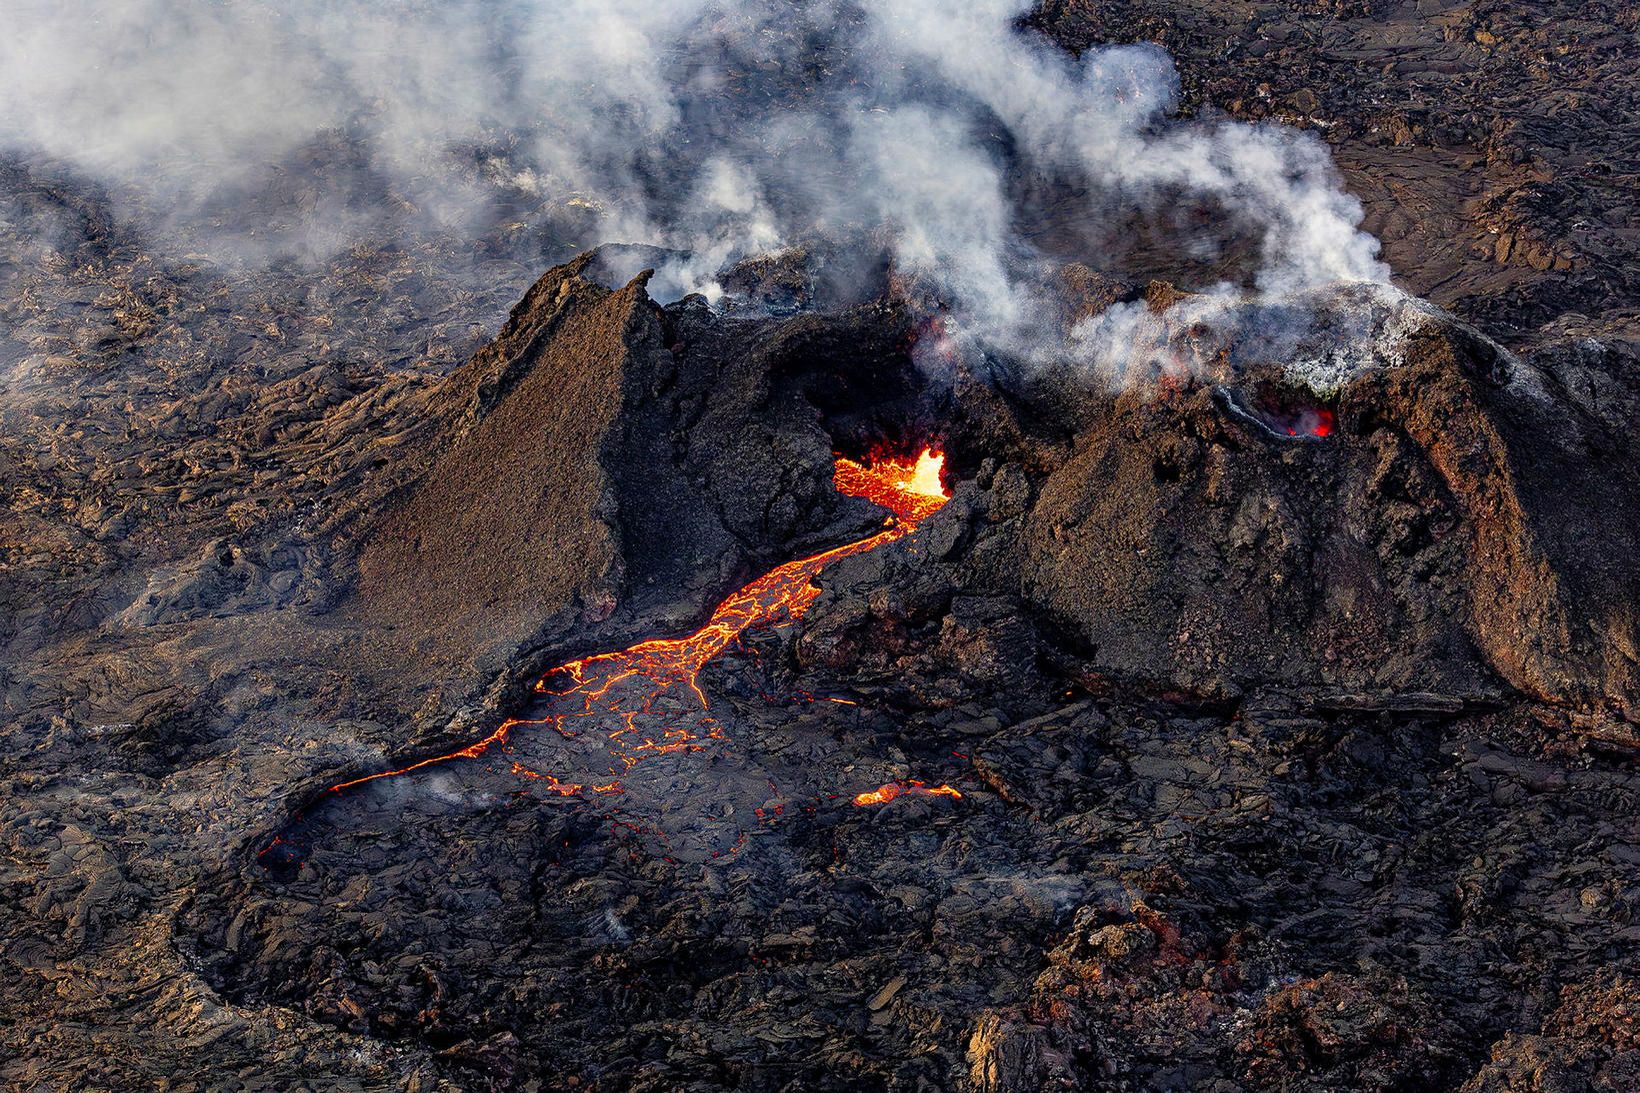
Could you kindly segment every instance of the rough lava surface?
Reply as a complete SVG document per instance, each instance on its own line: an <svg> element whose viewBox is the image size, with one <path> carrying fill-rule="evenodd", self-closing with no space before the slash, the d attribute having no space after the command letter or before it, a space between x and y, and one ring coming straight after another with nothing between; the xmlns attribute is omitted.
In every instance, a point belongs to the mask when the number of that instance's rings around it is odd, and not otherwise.
<svg viewBox="0 0 1640 1093"><path fill-rule="evenodd" d="M1376 316L1362 364L1321 385L1298 366L1206 338L1164 268L1066 269L1058 287L1067 324L1127 306L1191 369L1104 379L969 360L926 370L927 320L887 275L859 299L813 301L803 253L746 264L725 280L745 308L659 303L607 253L543 247L539 267L496 256L476 272L433 245L353 251L320 270L211 271L153 255L90 188L43 168L0 163L0 475L8 502L0 517L0 1084L9 1088L966 1090L1005 1093L1059 1089L1614 1091L1640 1087L1640 777L1639 363L1635 335L1633 15L1615 4L1347 3L1045 3L1032 21L1071 50L1092 41L1158 39L1180 59L1190 107L1313 126L1328 141L1413 298L1313 300ZM813 607L792 625L750 630L698 677L718 733L630 768L621 793L556 793L511 770L454 761L335 793L329 787L466 747L542 698L531 686L557 664L697 628L725 596L778 564L872 534L886 512L833 488L834 458L908 454L940 444L950 499L911 535L827 565ZM596 772L591 732L516 734L516 756Z"/></svg>

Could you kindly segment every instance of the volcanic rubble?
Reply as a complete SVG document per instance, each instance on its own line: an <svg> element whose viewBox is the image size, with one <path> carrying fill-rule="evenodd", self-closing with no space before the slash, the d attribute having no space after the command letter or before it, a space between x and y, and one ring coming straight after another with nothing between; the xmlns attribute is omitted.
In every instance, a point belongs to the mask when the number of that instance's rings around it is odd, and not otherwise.
<svg viewBox="0 0 1640 1093"><path fill-rule="evenodd" d="M1635 1035L1640 715L1634 370L1597 357L1510 354L1446 313L1394 293L1318 295L1308 310L1367 316L1324 383L1300 366L1340 336L1321 320L1287 360L1213 340L1173 289L1066 275L1066 316L1136 306L1185 371L1134 369L1123 382L960 356L928 366L928 325L895 298L785 315L651 301L644 276L605 284L595 252L542 276L491 342L445 377L408 371L363 382L327 366L264 385L222 386L211 427L160 449L153 435L187 437L197 399L140 435L105 431L93 406L54 457L8 463L10 620L0 878L5 890L0 1078L10 1087L767 1089L1627 1089L1640 1081ZM746 630L697 677L709 715L681 688L657 696L628 727L712 725L611 766L614 714L572 733L518 724L502 747L332 791L329 787L458 752L554 697L555 665L696 629L728 594L774 566L873 534L885 510L833 488L834 459L910 456L941 448L950 498L908 536L828 563L801 619ZM86 445L105 453L70 520L45 506ZM789 265L742 271L747 283L803 284ZM165 457L187 466L168 489L141 462Z"/></svg>

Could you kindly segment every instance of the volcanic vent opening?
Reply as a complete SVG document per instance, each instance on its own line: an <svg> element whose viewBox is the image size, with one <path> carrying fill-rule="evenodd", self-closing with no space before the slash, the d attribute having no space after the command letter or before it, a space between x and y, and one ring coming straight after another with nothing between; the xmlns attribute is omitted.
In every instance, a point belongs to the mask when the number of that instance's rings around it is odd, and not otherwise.
<svg viewBox="0 0 1640 1093"><path fill-rule="evenodd" d="M1218 388L1221 404L1234 416L1250 422L1266 433L1279 439L1321 441L1332 437L1337 430L1336 411L1312 394L1278 384L1258 382L1249 389L1222 387Z"/></svg>

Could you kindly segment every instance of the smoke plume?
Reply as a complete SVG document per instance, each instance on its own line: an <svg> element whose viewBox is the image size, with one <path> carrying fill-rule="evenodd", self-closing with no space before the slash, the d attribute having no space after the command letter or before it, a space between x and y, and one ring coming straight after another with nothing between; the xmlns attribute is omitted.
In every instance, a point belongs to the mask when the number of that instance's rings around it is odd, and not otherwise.
<svg viewBox="0 0 1640 1093"><path fill-rule="evenodd" d="M1020 26L1026 0L734 0L402 0L133 0L117 5L76 0L14 0L10 31L0 46L0 144L25 157L67 165L107 186L124 214L160 243L234 262L323 257L366 238L437 235L474 245L585 246L604 241L652 244L681 254L655 281L656 293L717 292L716 273L740 257L816 240L865 240L889 250L897 272L939 300L954 336L1025 357L1108 353L1111 323L1045 344L1039 291L1047 270L1071 258L1105 270L1129 260L1135 225L1199 272L1196 287L1218 301L1288 297L1336 281L1387 281L1355 201L1342 191L1323 144L1289 129L1177 117L1178 77L1167 55L1153 46L1111 46L1072 57Z"/></svg>

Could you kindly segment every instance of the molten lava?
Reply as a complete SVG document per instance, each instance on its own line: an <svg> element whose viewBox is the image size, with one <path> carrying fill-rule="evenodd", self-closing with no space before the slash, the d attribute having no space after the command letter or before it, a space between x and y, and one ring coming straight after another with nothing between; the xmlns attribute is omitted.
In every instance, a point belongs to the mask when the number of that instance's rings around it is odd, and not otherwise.
<svg viewBox="0 0 1640 1093"><path fill-rule="evenodd" d="M734 593L719 605L705 625L685 638L647 640L624 650L600 654L567 663L545 673L533 688L545 708L542 716L509 718L487 737L457 751L333 786L332 793L459 759L477 759L498 748L506 753L511 735L519 726L546 726L567 739L581 738L583 724L590 731L602 730L610 760L608 780L570 781L511 760L502 770L529 780L539 791L563 797L622 793L619 776L646 759L669 753L699 750L725 738L720 724L706 713L710 704L698 681L699 673L750 627L780 626L802 617L821 593L813 578L832 561L877 548L909 535L949 499L941 480L944 457L926 449L916 460L884 458L867 465L838 457L833 478L840 493L867 498L892 512L894 519L878 533L845 545L781 565ZM947 786L927 791L917 782L893 790L959 796Z"/></svg>
<svg viewBox="0 0 1640 1093"><path fill-rule="evenodd" d="M909 534L921 521L940 509L949 498L941 479L945 459L926 448L914 462L899 460L882 460L868 466L842 458L837 459L834 475L836 487L840 493L863 497L893 512L898 519L902 534Z"/></svg>
<svg viewBox="0 0 1640 1093"><path fill-rule="evenodd" d="M1334 409L1311 402L1309 395L1284 388L1261 385L1248 392L1223 385L1215 388L1215 394L1221 405L1233 415L1251 421L1276 436L1304 440L1330 438L1337 430L1337 419Z"/></svg>
<svg viewBox="0 0 1640 1093"><path fill-rule="evenodd" d="M853 798L854 805L864 807L885 804L903 796L947 797L959 800L963 794L947 784L931 788L920 781L908 780L887 783L874 790L860 793Z"/></svg>
<svg viewBox="0 0 1640 1093"><path fill-rule="evenodd" d="M1286 428L1289 436L1305 435L1320 438L1329 437L1334 430L1335 418L1333 411L1323 408L1305 409L1299 413L1296 420Z"/></svg>

